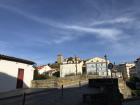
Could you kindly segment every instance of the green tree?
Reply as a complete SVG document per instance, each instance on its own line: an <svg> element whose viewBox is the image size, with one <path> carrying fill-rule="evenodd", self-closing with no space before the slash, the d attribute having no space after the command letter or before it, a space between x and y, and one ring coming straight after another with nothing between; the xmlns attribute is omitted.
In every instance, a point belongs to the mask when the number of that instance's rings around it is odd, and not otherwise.
<svg viewBox="0 0 140 105"><path fill-rule="evenodd" d="M38 79L38 75L39 75L37 68L35 68L34 73L33 79L36 80Z"/></svg>

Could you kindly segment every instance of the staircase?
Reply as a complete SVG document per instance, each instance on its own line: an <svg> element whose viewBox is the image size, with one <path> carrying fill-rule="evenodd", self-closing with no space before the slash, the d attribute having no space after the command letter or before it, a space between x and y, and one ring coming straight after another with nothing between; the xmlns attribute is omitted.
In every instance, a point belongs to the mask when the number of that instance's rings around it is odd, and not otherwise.
<svg viewBox="0 0 140 105"><path fill-rule="evenodd" d="M131 97L131 89L126 85L125 81L121 78L119 78L118 81L119 89L122 94L123 94L123 98L126 99Z"/></svg>

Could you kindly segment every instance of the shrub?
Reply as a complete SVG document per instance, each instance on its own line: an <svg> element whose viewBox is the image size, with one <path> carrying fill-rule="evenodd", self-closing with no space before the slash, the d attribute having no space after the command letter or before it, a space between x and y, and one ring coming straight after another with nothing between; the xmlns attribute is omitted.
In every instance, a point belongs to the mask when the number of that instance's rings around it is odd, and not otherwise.
<svg viewBox="0 0 140 105"><path fill-rule="evenodd" d="M132 90L132 95L135 96L140 96L140 90Z"/></svg>
<svg viewBox="0 0 140 105"><path fill-rule="evenodd" d="M41 80L46 79L46 76L44 74L40 74L37 76L37 80Z"/></svg>
<svg viewBox="0 0 140 105"><path fill-rule="evenodd" d="M34 71L34 75L33 79L36 80L37 80L39 73L38 75L38 70L36 68Z"/></svg>
<svg viewBox="0 0 140 105"><path fill-rule="evenodd" d="M132 77L128 80L131 82L136 82L134 83L139 82L140 82L140 79L136 77Z"/></svg>
<svg viewBox="0 0 140 105"><path fill-rule="evenodd" d="M136 88L136 86L135 82L133 82L127 81L126 84L130 89L135 90Z"/></svg>
<svg viewBox="0 0 140 105"><path fill-rule="evenodd" d="M58 77L60 77L60 71L58 71L54 73L53 76Z"/></svg>
<svg viewBox="0 0 140 105"><path fill-rule="evenodd" d="M72 73L64 75L67 77L68 76L75 76L75 73Z"/></svg>

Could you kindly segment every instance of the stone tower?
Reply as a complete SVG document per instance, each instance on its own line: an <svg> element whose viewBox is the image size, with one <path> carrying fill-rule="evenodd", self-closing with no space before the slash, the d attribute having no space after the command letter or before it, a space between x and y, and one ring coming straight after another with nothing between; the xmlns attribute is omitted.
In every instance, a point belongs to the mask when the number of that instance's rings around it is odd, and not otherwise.
<svg viewBox="0 0 140 105"><path fill-rule="evenodd" d="M58 64L62 64L64 59L62 55L60 54L58 54L57 57L57 62Z"/></svg>

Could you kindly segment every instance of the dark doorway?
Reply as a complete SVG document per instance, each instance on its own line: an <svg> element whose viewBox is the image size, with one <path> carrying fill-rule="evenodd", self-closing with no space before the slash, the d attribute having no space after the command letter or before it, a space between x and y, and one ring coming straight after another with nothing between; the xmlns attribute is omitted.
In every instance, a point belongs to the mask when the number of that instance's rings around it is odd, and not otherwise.
<svg viewBox="0 0 140 105"><path fill-rule="evenodd" d="M86 67L82 67L82 74L87 74Z"/></svg>
<svg viewBox="0 0 140 105"><path fill-rule="evenodd" d="M24 69L18 69L17 84L16 88L22 88L23 86L23 81L24 73Z"/></svg>

